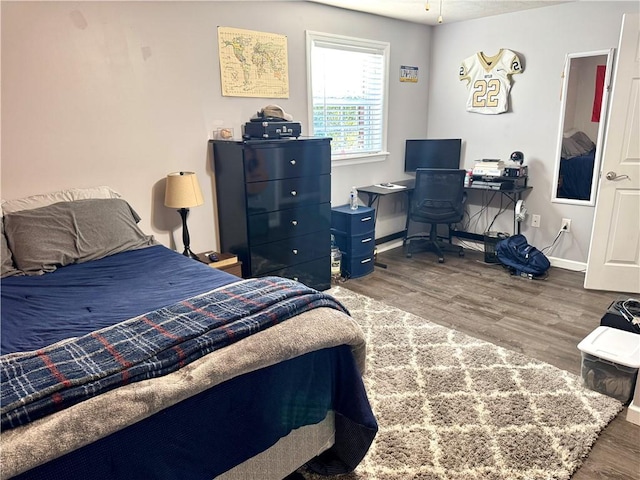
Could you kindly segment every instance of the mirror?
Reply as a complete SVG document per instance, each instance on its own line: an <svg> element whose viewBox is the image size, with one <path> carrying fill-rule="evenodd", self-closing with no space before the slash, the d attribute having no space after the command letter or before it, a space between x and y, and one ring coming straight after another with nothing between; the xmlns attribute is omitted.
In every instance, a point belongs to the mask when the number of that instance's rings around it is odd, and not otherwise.
<svg viewBox="0 0 640 480"><path fill-rule="evenodd" d="M582 205L595 205L601 155L602 151L613 58L613 49L571 54L566 57L563 80L560 117L552 197L552 202Z"/></svg>

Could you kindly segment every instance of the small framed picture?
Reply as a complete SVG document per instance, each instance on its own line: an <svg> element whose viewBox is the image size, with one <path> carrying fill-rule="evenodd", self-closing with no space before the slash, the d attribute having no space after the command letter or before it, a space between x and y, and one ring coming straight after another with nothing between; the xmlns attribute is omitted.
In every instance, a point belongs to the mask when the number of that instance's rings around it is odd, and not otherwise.
<svg viewBox="0 0 640 480"><path fill-rule="evenodd" d="M412 66L400 66L400 82L417 83L418 81L418 67Z"/></svg>

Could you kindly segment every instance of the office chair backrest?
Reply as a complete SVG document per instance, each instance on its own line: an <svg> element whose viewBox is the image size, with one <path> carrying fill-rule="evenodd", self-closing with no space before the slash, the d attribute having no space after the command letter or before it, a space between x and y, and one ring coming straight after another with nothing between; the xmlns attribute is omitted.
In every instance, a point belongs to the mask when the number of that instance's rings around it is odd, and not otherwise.
<svg viewBox="0 0 640 480"><path fill-rule="evenodd" d="M410 209L410 219L417 222L432 223L455 223L462 220L464 212L463 200L464 196L464 185L465 169L417 169L415 188L412 195Z"/></svg>

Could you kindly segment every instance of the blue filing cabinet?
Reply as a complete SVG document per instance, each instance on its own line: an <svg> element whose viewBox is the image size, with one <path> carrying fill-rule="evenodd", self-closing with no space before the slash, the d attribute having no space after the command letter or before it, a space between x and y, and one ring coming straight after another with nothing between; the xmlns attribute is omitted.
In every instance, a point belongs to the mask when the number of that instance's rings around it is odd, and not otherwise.
<svg viewBox="0 0 640 480"><path fill-rule="evenodd" d="M349 205L332 208L331 213L331 232L334 236L336 243L342 254L342 262L341 267L343 276L350 278L356 278L364 276L374 271L375 229L375 210L369 207L359 206L356 210L352 210Z"/></svg>

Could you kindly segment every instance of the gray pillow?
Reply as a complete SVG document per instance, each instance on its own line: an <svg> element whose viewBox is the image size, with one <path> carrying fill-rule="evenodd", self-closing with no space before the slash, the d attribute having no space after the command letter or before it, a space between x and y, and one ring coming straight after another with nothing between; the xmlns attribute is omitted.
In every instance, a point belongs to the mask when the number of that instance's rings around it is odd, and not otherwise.
<svg viewBox="0 0 640 480"><path fill-rule="evenodd" d="M583 151L585 153L587 153L596 147L595 143L590 139L588 135L581 131L577 131L574 135L570 136Z"/></svg>
<svg viewBox="0 0 640 480"><path fill-rule="evenodd" d="M561 157L566 158L571 158L585 154L591 151L596 146L584 132L579 131L568 137L563 138Z"/></svg>
<svg viewBox="0 0 640 480"><path fill-rule="evenodd" d="M67 202L61 202L43 207L11 213L4 216L5 230L7 240L17 267L28 275L35 275L54 271L57 267L94 260L125 251L145 247L156 243L152 236L146 236L135 223L140 219L125 200L119 199L87 199Z"/></svg>
<svg viewBox="0 0 640 480"><path fill-rule="evenodd" d="M4 231L4 222L2 217L0 217L0 244L1 266L1 273L0 277L3 278L10 276L17 275L24 275L24 273L17 269L14 264L13 257L11 250L9 249Z"/></svg>

